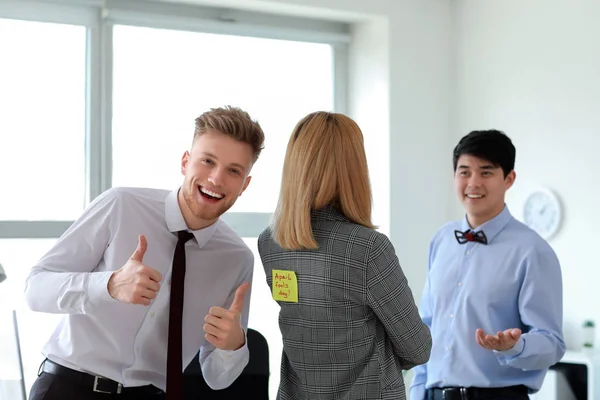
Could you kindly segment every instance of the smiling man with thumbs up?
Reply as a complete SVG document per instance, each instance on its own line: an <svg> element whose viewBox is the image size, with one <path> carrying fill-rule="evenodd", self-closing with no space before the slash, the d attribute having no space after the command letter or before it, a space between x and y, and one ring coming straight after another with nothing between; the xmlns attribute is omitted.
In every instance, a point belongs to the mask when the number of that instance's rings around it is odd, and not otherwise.
<svg viewBox="0 0 600 400"><path fill-rule="evenodd" d="M182 186L172 191L140 188L112 188L96 198L84 212L32 269L27 280L25 292L28 305L35 311L63 314L63 319L42 351L46 358L40 369L40 374L30 391L30 400L183 399L182 372L199 351L202 371L207 384L214 389L226 388L239 376L249 359L245 333L247 325L253 267L253 254L240 237L219 218L246 189L251 179L250 172L263 147L264 135L258 123L241 109L228 107L209 110L196 119L194 139L190 150L184 152L180 167L184 178Z"/></svg>

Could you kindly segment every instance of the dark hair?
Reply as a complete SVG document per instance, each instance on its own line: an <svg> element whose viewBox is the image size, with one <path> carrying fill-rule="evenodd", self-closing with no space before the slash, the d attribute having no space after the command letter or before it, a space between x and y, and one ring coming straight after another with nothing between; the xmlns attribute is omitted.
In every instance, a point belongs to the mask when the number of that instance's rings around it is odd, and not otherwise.
<svg viewBox="0 0 600 400"><path fill-rule="evenodd" d="M514 169L516 154L516 150L510 138L504 132L497 130L477 130L469 133L460 140L454 149L453 154L453 166L455 173L457 168L457 162L461 155L471 155L488 161L496 167L502 168L505 177Z"/></svg>

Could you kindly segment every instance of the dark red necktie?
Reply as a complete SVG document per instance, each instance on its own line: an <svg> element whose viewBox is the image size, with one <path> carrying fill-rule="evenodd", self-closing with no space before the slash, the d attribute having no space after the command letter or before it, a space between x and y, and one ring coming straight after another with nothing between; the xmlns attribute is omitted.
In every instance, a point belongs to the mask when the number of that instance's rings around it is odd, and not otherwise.
<svg viewBox="0 0 600 400"><path fill-rule="evenodd" d="M186 266L185 243L194 236L189 231L178 231L178 240L173 257L171 283L169 320L167 364L166 387L166 400L183 400L183 378L182 373L183 369L182 356L182 322L184 299L184 286Z"/></svg>
<svg viewBox="0 0 600 400"><path fill-rule="evenodd" d="M475 231L469 230L462 232L459 230L454 230L455 237L459 244L463 244L467 242L478 242L483 244L487 244L487 238L483 231L473 232Z"/></svg>

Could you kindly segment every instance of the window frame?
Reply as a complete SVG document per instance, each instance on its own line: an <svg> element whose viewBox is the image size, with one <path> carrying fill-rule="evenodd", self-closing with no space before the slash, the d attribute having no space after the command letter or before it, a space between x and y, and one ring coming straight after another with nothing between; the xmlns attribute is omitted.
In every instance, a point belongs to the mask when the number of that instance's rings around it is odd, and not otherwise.
<svg viewBox="0 0 600 400"><path fill-rule="evenodd" d="M3 0L0 4L0 18L79 25L86 27L87 34L86 59L86 93L85 164L86 188L83 199L85 207L101 193L112 187L112 89L113 25L122 25L257 37L330 44L333 52L334 100L334 111L347 113L348 47L351 37L349 24L339 22L204 6L142 0ZM0 239L24 239L59 238L74 221L28 220L0 220ZM271 213L229 211L221 217L242 237L257 237L271 220Z"/></svg>

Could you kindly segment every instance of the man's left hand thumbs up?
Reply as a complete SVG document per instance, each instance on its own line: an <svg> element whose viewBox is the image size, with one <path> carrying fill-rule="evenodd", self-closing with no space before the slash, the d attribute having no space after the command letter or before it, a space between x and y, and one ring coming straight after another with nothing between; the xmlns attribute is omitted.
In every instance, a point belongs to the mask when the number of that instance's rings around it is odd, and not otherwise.
<svg viewBox="0 0 600 400"><path fill-rule="evenodd" d="M236 291L234 299L229 309L225 309L217 306L211 308L205 318L205 322L203 329L205 332L205 337L207 341L216 347L225 350L236 350L244 346L245 342L245 334L241 325L241 315L244 308L245 296L250 287L250 283L243 283Z"/></svg>

